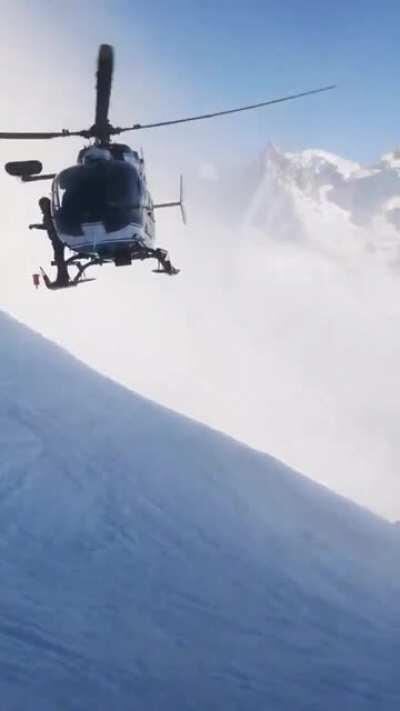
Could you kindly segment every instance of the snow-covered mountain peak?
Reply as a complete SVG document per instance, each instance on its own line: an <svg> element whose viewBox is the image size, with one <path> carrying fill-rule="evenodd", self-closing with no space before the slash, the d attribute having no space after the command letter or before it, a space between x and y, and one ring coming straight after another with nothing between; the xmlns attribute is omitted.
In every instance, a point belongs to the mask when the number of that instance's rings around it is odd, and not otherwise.
<svg viewBox="0 0 400 711"><path fill-rule="evenodd" d="M327 179L332 175L337 174L346 179L352 174L360 170L360 165L356 162L344 159L330 152L319 149L307 149L300 152L284 152L278 149L273 143L269 143L265 151L265 170L268 171L275 167L280 169L281 175L285 173L292 178L302 172L310 177L314 174Z"/></svg>
<svg viewBox="0 0 400 711"><path fill-rule="evenodd" d="M342 158L330 152L319 149L307 149L298 153L285 153L294 163L319 175L327 176L330 172L339 174L346 179L353 173L361 169L358 163ZM328 166L330 171L326 170Z"/></svg>
<svg viewBox="0 0 400 711"><path fill-rule="evenodd" d="M381 163L385 166L389 168L400 169L400 148L391 152L384 154L381 159Z"/></svg>
<svg viewBox="0 0 400 711"><path fill-rule="evenodd" d="M280 151L275 145L269 144L264 154L263 173L249 209L245 226L255 227L268 237L278 241L287 240L309 244L325 252L343 252L360 253L364 251L380 255L385 260L397 265L400 253L399 211L400 183L400 150L385 154L378 163L370 167L342 158L325 150L309 149L297 153Z"/></svg>

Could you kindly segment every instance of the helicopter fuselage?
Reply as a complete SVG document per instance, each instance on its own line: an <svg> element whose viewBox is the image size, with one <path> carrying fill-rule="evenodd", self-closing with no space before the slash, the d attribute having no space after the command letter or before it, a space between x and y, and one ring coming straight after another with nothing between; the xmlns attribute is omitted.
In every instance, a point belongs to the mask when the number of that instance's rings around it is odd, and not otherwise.
<svg viewBox="0 0 400 711"><path fill-rule="evenodd" d="M102 259L113 260L140 248L152 249L155 239L155 223L153 203L146 184L143 159L134 151L127 146L119 144L110 144L105 147L89 146L80 151L77 164L60 172L54 179L52 185L52 214L55 228L60 239L71 251L90 256L96 256Z"/></svg>
<svg viewBox="0 0 400 711"><path fill-rule="evenodd" d="M120 127L113 126L109 120L109 113L114 61L113 46L103 43L99 49L96 74L96 98L94 124L88 128L77 130L0 132L0 139L43 140L58 138L80 137L94 142L80 151L77 164L60 172L42 174L42 164L39 160L11 161L4 166L8 174L27 182L52 179L51 200L43 196L39 202L43 218L41 224L30 224L30 228L46 230L54 252L53 266L57 267L57 276L53 282L41 267L44 282L49 289L68 288L89 280L83 276L89 267L111 261L117 266L130 265L134 260L156 259L158 264L154 272L173 275L179 272L171 263L166 250L153 247L155 240L155 227L154 210L161 208L179 207L185 224L185 212L183 204L183 181L180 175L180 195L177 201L153 204L146 183L143 159L127 145L112 142L112 137L126 132L185 123L256 109L333 89L333 85L243 106L199 115ZM72 279L68 268L75 266L78 273ZM74 253L66 259L64 247L68 247ZM34 274L34 285L39 286L40 274Z"/></svg>

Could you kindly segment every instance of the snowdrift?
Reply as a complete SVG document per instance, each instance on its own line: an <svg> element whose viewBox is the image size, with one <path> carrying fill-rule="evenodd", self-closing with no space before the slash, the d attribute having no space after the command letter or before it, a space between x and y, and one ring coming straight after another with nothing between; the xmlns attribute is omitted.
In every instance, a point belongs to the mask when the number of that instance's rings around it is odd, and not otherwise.
<svg viewBox="0 0 400 711"><path fill-rule="evenodd" d="M397 528L321 487L270 458L135 395L94 372L4 315L0 317L0 706L7 711L68 709L72 710L244 710L396 710L400 708L399 537Z"/></svg>

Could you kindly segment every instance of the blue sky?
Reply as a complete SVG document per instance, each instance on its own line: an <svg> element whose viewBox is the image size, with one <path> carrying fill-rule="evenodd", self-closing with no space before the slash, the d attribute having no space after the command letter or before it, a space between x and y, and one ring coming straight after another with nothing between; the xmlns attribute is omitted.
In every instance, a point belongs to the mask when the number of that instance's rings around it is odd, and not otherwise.
<svg viewBox="0 0 400 711"><path fill-rule="evenodd" d="M168 3L157 1L151 3L113 2L114 21L119 17L131 28L140 27L154 61L169 70L170 83L188 93L188 109L200 110L250 101L326 84L338 83L335 94L301 100L298 104L278 107L241 119L224 119L228 131L235 121L238 132L244 127L254 134L254 141L244 141L249 147L264 137L288 144L290 148L318 145L362 161L373 161L383 151L390 149L399 142L400 88L397 81L400 67L398 29L400 25L400 3L389 0L379 4L374 0L340 0L334 3L311 0L291 0L285 3L275 0L232 2L226 0L197 2L173 0Z"/></svg>
<svg viewBox="0 0 400 711"><path fill-rule="evenodd" d="M229 107L332 83L339 84L334 92L238 117L232 117L203 125L169 129L169 139L154 137L154 141L177 141L179 131L183 141L196 141L204 149L209 145L211 153L217 146L222 156L232 153L232 147L241 154L256 154L269 139L286 149L295 150L307 147L321 147L362 162L374 162L381 153L398 146L400 106L398 28L400 24L400 3L390 0L379 4L374 0L323 2L315 0L248 0L243 2L178 0L143 2L119 0L83 4L73 0L65 5L44 0L37 8L22 0L16 5L37 19L38 34L51 33L83 57L95 54L99 41L116 44L119 81L127 80L123 98L127 105L132 91L132 119L144 121ZM137 87L143 88L147 81L149 94L163 92L163 101L158 104L162 115L154 116L153 100L136 106ZM119 114L114 122L124 122ZM113 97L119 95L117 83Z"/></svg>

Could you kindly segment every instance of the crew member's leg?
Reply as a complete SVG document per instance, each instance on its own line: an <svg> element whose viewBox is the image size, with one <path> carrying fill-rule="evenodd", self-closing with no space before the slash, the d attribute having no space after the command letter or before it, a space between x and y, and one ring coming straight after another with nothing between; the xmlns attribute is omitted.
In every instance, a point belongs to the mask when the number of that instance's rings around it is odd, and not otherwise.
<svg viewBox="0 0 400 711"><path fill-rule="evenodd" d="M57 238L53 236L51 239L54 255L54 261L57 269L57 273L55 283L61 285L67 285L70 280L67 266L65 262L65 256L64 258L65 248L64 244Z"/></svg>

